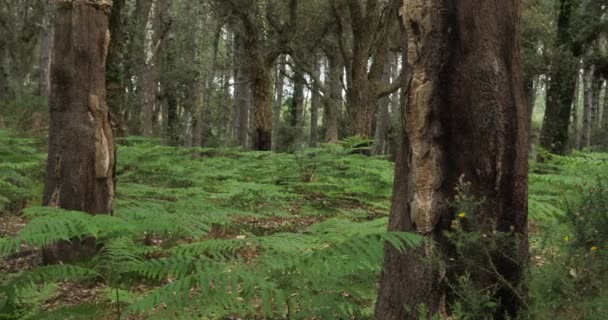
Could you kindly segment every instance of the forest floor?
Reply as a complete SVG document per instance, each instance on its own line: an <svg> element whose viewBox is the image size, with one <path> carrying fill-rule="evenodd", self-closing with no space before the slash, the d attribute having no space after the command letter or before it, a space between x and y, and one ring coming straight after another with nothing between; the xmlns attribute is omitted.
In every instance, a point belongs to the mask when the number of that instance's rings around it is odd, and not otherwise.
<svg viewBox="0 0 608 320"><path fill-rule="evenodd" d="M9 199L0 213L0 240L18 239L21 250L0 261L0 299L10 300L9 290L16 287L16 302L0 308L0 319L116 319L119 313L122 319L179 319L183 318L260 319L285 318L285 312L295 319L331 319L338 314L354 319L368 319L373 312L377 276L382 260L382 244L384 240L414 244L417 239L404 235L392 237L385 232L392 188L393 164L383 159L351 154L353 148L347 143L290 154L277 154L220 149L194 149L173 148L137 138L122 140L119 152L117 174L118 180L114 219L108 222L46 211L39 207L44 157L39 142L13 138L0 153L6 163L29 163L23 166L0 166L0 171L9 169L15 177L0 182L0 196ZM558 283L554 299L568 299L572 308L561 309L550 299L538 299L537 314L555 319L560 312L574 319L590 319L606 310L588 305L593 301L605 302L608 296L605 292L585 301L586 308L580 306L581 301L564 292L576 287L575 279L563 279L563 273L584 272L566 263L564 242L573 232L562 218L568 209L563 205L577 198L587 184L592 185L599 176L608 174L608 154L579 154L568 157L555 157L546 163L532 165L530 179L531 255L534 266L530 272L539 282L531 284L533 296ZM101 260L77 267L95 272L95 277L81 277L78 270L46 270L44 275L28 276L42 266L36 240L24 241L35 232L68 232L79 234L98 233L107 245L110 265ZM222 295L212 290L227 280L228 295ZM273 296L270 306L262 298L267 294ZM203 283L211 284L211 292L204 291ZM227 273L239 279L224 279ZM190 260L205 261L201 266ZM285 301L286 309L276 306ZM58 275L47 278L54 271Z"/></svg>

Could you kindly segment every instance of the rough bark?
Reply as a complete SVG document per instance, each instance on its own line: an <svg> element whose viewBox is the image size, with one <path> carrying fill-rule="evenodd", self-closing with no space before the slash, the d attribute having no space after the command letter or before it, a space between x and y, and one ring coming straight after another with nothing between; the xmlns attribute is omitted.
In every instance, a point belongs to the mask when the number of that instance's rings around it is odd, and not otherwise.
<svg viewBox="0 0 608 320"><path fill-rule="evenodd" d="M51 58L53 47L54 29L53 25L54 11L54 7L50 1L46 5L45 13L43 18L42 25L43 30L40 50L39 95L45 97L49 97L51 88L50 79Z"/></svg>
<svg viewBox="0 0 608 320"><path fill-rule="evenodd" d="M385 263L376 310L376 318L385 320L418 319L416 307L423 303L432 314L449 313L445 281L446 271L443 263L429 263L424 259L436 253L445 260L447 252L442 234L447 230L454 215L445 203L453 197L453 190L462 174L471 184L471 192L478 197L485 197L485 202L475 214L489 225L495 222L497 229L520 239L517 247L506 248L505 254L514 258L518 263L496 257L499 274L516 287L523 283L523 263L527 258L527 203L528 109L523 92L519 21L521 6L520 0L493 1L460 0L450 4L440 0L404 0L403 18L409 38L408 59L413 68L413 79L409 81L405 120L405 130L408 138L405 150L399 152L395 191L388 229L395 231L415 231L427 237L427 244L413 252L401 254L388 244L386 251ZM522 303L516 294L508 290L499 290L496 298L501 300L495 319L505 319L505 313L515 318ZM498 283L495 277L474 285L481 287Z"/></svg>
<svg viewBox="0 0 608 320"><path fill-rule="evenodd" d="M551 66L550 78L547 91L546 108L541 134L540 142L542 147L554 153L563 154L566 152L568 137L569 135L568 130L571 112L571 108L573 96L572 93L575 87L578 64L577 58L580 54L580 47L574 40L573 22L580 3L576 0L560 0L556 44L552 59Z"/></svg>
<svg viewBox="0 0 608 320"><path fill-rule="evenodd" d="M111 214L115 187L115 149L105 93L105 64L110 38L108 27L108 17L111 1L64 1L57 4L53 58L51 70L52 86L50 101L50 121L48 157L43 204L70 210L75 210L95 214ZM95 240L90 238L62 242L45 249L43 255L45 263L71 262L91 257L96 251Z"/></svg>
<svg viewBox="0 0 608 320"><path fill-rule="evenodd" d="M255 136L253 146L254 150L266 151L271 150L272 140L272 90L271 88L272 80L270 69L264 64L259 61L250 64L250 73L253 110L254 110Z"/></svg>

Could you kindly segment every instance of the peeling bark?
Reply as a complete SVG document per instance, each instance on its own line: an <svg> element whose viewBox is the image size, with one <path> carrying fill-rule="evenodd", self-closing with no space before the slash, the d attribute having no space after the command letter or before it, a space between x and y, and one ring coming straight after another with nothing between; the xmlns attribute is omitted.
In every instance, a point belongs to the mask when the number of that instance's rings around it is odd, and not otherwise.
<svg viewBox="0 0 608 320"><path fill-rule="evenodd" d="M408 83L405 116L405 148L398 154L394 194L389 226L391 231L416 231L428 239L422 248L403 254L387 244L384 267L375 318L385 320L418 319L416 307L423 303L432 314L449 315L450 294L444 278L450 275L443 263L428 263L427 258L438 255L443 260L449 255L443 235L454 218L453 213L445 204L452 199L454 190L461 175L471 182L473 194L486 199L476 216L488 225L495 223L499 231L510 232L520 240L517 247L508 248L518 262L527 260L527 205L528 109L523 92L523 79L520 52L520 35L519 24L521 5L519 0L492 1L460 0L449 4L441 0L405 0L402 12L408 35L408 59L412 67L413 78ZM501 289L496 296L502 302L496 314L496 319L504 319L505 313L513 317L518 314L522 302L515 293ZM517 287L523 282L523 265L498 258L500 275ZM480 287L493 284L494 278L474 284Z"/></svg>
<svg viewBox="0 0 608 320"><path fill-rule="evenodd" d="M49 155L47 164L43 205L54 206L69 210L75 210L95 214L111 214L115 187L115 156L116 152L105 94L105 66L110 38L108 27L108 16L110 4L105 1L74 2L57 4L53 58L51 70L52 84L50 103ZM91 237L81 240L64 241L44 249L43 258L45 263L73 262L91 257L96 251L95 241Z"/></svg>

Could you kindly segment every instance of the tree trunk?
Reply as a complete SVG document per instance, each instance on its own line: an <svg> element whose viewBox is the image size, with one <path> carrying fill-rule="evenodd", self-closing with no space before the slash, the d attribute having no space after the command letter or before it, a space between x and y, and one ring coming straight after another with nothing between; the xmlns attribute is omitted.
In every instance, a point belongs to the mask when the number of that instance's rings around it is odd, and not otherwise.
<svg viewBox="0 0 608 320"><path fill-rule="evenodd" d="M76 1L58 3L55 21L55 33L52 65L51 70L52 79L51 84L49 146L43 205L75 210L95 214L111 214L115 188L115 148L105 94L105 65L110 39L108 27L108 14L110 9L107 1L98 0L86 2ZM44 263L72 262L91 257L97 251L94 239L88 238L83 240L64 241L43 250Z"/></svg>
<svg viewBox="0 0 608 320"><path fill-rule="evenodd" d="M338 141L339 115L342 102L342 79L344 72L344 67L341 56L336 55L328 55L328 74L329 98L327 102L325 114L325 141L329 143L334 143Z"/></svg>
<svg viewBox="0 0 608 320"><path fill-rule="evenodd" d="M584 69L583 77L584 93L583 118L581 138L581 148L588 148L591 146L592 120L593 92L592 94L592 72L589 67Z"/></svg>
<svg viewBox="0 0 608 320"><path fill-rule="evenodd" d="M387 135L390 123L389 107L390 101L390 96L385 96L377 102L378 105L376 115L376 122L374 138L374 142L372 152L373 155L379 155L383 154L385 147ZM386 62L383 77L384 83L390 83L391 79L391 64Z"/></svg>
<svg viewBox="0 0 608 320"><path fill-rule="evenodd" d="M313 82L311 96L311 112L310 135L310 147L316 147L318 139L318 126L319 108L321 104L321 94L320 96L321 84L317 81L319 78L319 70L321 65L317 56L315 60L313 68Z"/></svg>
<svg viewBox="0 0 608 320"><path fill-rule="evenodd" d="M577 71L576 83L575 86L573 102L572 118L573 120L572 127L574 139L575 148L580 151L581 147L581 131L579 128L579 102L580 82L580 78Z"/></svg>
<svg viewBox="0 0 608 320"><path fill-rule="evenodd" d="M6 99L9 95L9 90L8 75L6 71L5 64L6 51L5 47L5 43L1 38L0 40L0 99Z"/></svg>
<svg viewBox="0 0 608 320"><path fill-rule="evenodd" d="M527 235L528 110L523 92L519 21L521 6L520 0L491 1L459 0L456 6L447 5L441 0L407 0L403 17L409 37L408 59L413 68L413 78L409 83L405 118L406 146L398 155L394 194L389 226L390 231L416 231L429 239L422 248L402 254L387 244L385 262L376 311L376 318L386 320L419 319L417 308L422 303L433 315L449 313L445 278L449 271L444 265L449 255L443 233L448 230L455 213L445 204L454 199L454 188L462 177L471 183L470 193L485 200L475 216L489 225L495 224L497 229L518 239L517 244L506 248L504 254L515 260L492 258L498 268L496 276L474 283L477 289L499 284L496 277L502 277L517 289L522 283L524 262L528 256ZM499 290L494 298L501 301L494 319L505 319L505 313L515 319L523 302L516 293L508 290ZM428 263L430 256L444 263Z"/></svg>
<svg viewBox="0 0 608 320"><path fill-rule="evenodd" d="M51 88L50 78L51 58L53 48L54 28L53 26L54 10L53 4L49 1L46 5L45 12L42 23L43 30L40 51L40 64L39 95L43 97L49 97Z"/></svg>
<svg viewBox="0 0 608 320"><path fill-rule="evenodd" d="M153 135L157 124L158 102L158 83L160 75L160 70L158 54L162 39L161 23L161 19L167 6L167 0L151 0L150 8L148 12L144 35L144 64L142 78L142 93L143 101L141 118L142 120L142 135L149 136Z"/></svg>
<svg viewBox="0 0 608 320"><path fill-rule="evenodd" d="M263 61L260 57L250 57L251 61L249 65L249 73L251 81L251 87L255 129L253 148L260 151L267 151L271 150L272 140L272 91L271 87L272 82L271 69ZM253 46L247 46L248 50Z"/></svg>
<svg viewBox="0 0 608 320"><path fill-rule="evenodd" d="M540 142L542 147L554 153L563 154L566 152L568 137L568 130L571 112L572 101L573 97L572 93L575 87L578 65L577 58L580 54L580 48L575 43L573 38L575 33L572 29L573 21L579 5L577 0L560 0L560 5L557 30L556 48L553 53L550 78L547 90L546 109L541 134Z"/></svg>
<svg viewBox="0 0 608 320"><path fill-rule="evenodd" d="M286 68L286 63L287 63L285 55L281 55L278 62L276 75L275 82L276 98L274 102L273 109L273 129L274 127L272 141L274 141L272 147L273 151L277 152L278 130L280 123L281 111L283 102L284 90L284 75Z"/></svg>
<svg viewBox="0 0 608 320"><path fill-rule="evenodd" d="M592 85L591 83L592 97L590 115L590 121L591 125L590 132L590 142L591 146L596 145L596 136L598 132L600 119L599 115L600 105L601 107L600 95L602 87L602 80L599 73L595 67L592 73Z"/></svg>
<svg viewBox="0 0 608 320"><path fill-rule="evenodd" d="M124 53L126 41L126 34L123 29L124 24L123 15L123 9L125 5L125 0L114 0L111 14L109 20L109 28L112 40L111 40L107 59L106 78L107 102L110 111L119 121L118 133L125 136L126 132L124 113L125 87L124 79L125 77L124 62Z"/></svg>
<svg viewBox="0 0 608 320"><path fill-rule="evenodd" d="M243 37L237 34L235 37L235 51L234 55L236 70L235 103L237 111L237 127L238 140L241 147L246 148L248 147L249 135L249 116L251 96L250 91L250 80L248 71Z"/></svg>
<svg viewBox="0 0 608 320"><path fill-rule="evenodd" d="M293 94L290 109L290 124L293 131L293 143L291 147L295 150L301 149L303 145L304 125L304 105L305 101L304 94L304 88L306 84L306 81L304 77L299 71L295 71L294 75Z"/></svg>

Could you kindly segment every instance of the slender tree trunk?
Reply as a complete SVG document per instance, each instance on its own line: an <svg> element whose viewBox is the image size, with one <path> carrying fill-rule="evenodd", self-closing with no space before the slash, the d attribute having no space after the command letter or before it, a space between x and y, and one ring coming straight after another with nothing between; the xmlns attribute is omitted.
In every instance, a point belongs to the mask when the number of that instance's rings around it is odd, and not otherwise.
<svg viewBox="0 0 608 320"><path fill-rule="evenodd" d="M251 96L250 91L250 79L247 64L243 37L237 34L235 37L235 51L234 55L236 70L235 103L237 111L238 125L237 131L239 144L244 148L248 148L249 134L249 116Z"/></svg>
<svg viewBox="0 0 608 320"><path fill-rule="evenodd" d="M107 1L65 1L57 4L53 58L51 70L52 86L50 101L49 153L47 165L43 204L47 206L60 207L64 209L81 211L93 214L111 214L115 188L115 148L106 100L105 77L105 65L110 39L108 27L108 13L110 9ZM43 255L45 263L72 262L91 257L96 251L95 241L91 237L83 240L64 241L45 249Z"/></svg>
<svg viewBox="0 0 608 320"><path fill-rule="evenodd" d="M321 103L321 97L320 92L321 84L316 81L319 79L320 69L321 64L317 56L315 59L313 73L313 82L311 96L311 112L310 135L310 147L316 147L318 139L318 124L319 110Z"/></svg>
<svg viewBox="0 0 608 320"><path fill-rule="evenodd" d="M40 64L39 95L43 97L49 97L51 88L50 78L51 58L53 48L54 28L53 24L54 12L54 5L49 1L46 5L45 13L43 18L42 25L43 30L40 51Z"/></svg>
<svg viewBox="0 0 608 320"><path fill-rule="evenodd" d="M281 55L279 58L275 80L276 98L273 105L273 129L274 127L272 141L274 141L272 147L273 151L277 152L278 130L280 126L281 116L281 111L283 102L284 90L284 75L285 73L287 60L285 55Z"/></svg>
<svg viewBox="0 0 608 320"><path fill-rule="evenodd" d="M581 149L581 131L579 128L579 102L580 82L581 82L577 71L576 83L574 93L573 104L572 117L573 121L572 128L574 137L575 149Z"/></svg>
<svg viewBox="0 0 608 320"><path fill-rule="evenodd" d="M597 68L594 67L592 74L592 82L591 86L592 94L592 101L590 113L591 132L590 137L590 142L592 146L596 144L596 135L598 132L600 119L599 115L599 111L601 106L600 95L602 87L602 80L598 71Z"/></svg>
<svg viewBox="0 0 608 320"><path fill-rule="evenodd" d="M583 74L584 93L583 118L581 138L581 144L582 148L587 148L591 147L592 120L593 99L592 86L592 72L589 67L586 67Z"/></svg>
<svg viewBox="0 0 608 320"><path fill-rule="evenodd" d="M325 114L325 142L334 143L338 141L339 116L342 102L342 79L344 72L344 66L341 57L338 55L330 55L328 58L328 76L329 98L327 102Z"/></svg>
<svg viewBox="0 0 608 320"><path fill-rule="evenodd" d="M540 142L542 147L554 153L563 154L566 152L573 94L572 93L575 87L578 64L577 58L580 54L580 48L575 44L574 39L573 21L579 5L578 0L560 0L556 46L552 58L550 79L548 84L545 115L541 132L541 137Z"/></svg>
<svg viewBox="0 0 608 320"><path fill-rule="evenodd" d="M387 135L390 123L389 107L390 101L390 96L387 96L380 99L377 103L376 122L374 138L374 142L372 152L373 155L379 155L383 154L385 147ZM386 62L383 77L384 83L390 83L391 79L391 64Z"/></svg>
<svg viewBox="0 0 608 320"><path fill-rule="evenodd" d="M162 37L161 32L161 18L164 14L167 7L167 0L151 0L150 8L148 12L144 35L144 64L142 78L142 92L143 102L141 118L142 120L142 133L145 137L153 135L157 124L158 104L158 83L160 75L160 64L158 52L161 45Z"/></svg>
<svg viewBox="0 0 608 320"><path fill-rule="evenodd" d="M306 84L306 81L304 77L299 71L295 71L294 76L294 86L292 99L290 109L290 124L292 128L293 132L293 143L292 148L295 150L299 150L303 146L304 124L304 105L305 101L304 92L304 88Z"/></svg>
<svg viewBox="0 0 608 320"><path fill-rule="evenodd" d="M413 68L413 79L409 82L405 121L406 140L404 150L398 155L394 194L389 226L391 231L415 231L429 239L422 248L402 254L387 244L385 262L376 311L376 319L390 320L419 319L416 309L422 303L433 314L449 314L445 277L450 273L444 268L449 254L444 236L454 218L454 211L446 205L454 196L454 188L462 177L471 183L470 193L485 200L478 212L470 213L519 241L505 248L504 257L491 257L497 269L497 275L473 278L486 280L473 283L478 290L499 284L498 276L517 289L523 282L523 269L528 256L527 227L528 110L523 92L519 21L521 6L520 0L489 1L460 0L455 7L440 0L406 0L403 17L409 37L408 59ZM500 302L494 319L516 318L523 303L517 294L503 287L493 297ZM438 259L445 263L429 263Z"/></svg>

